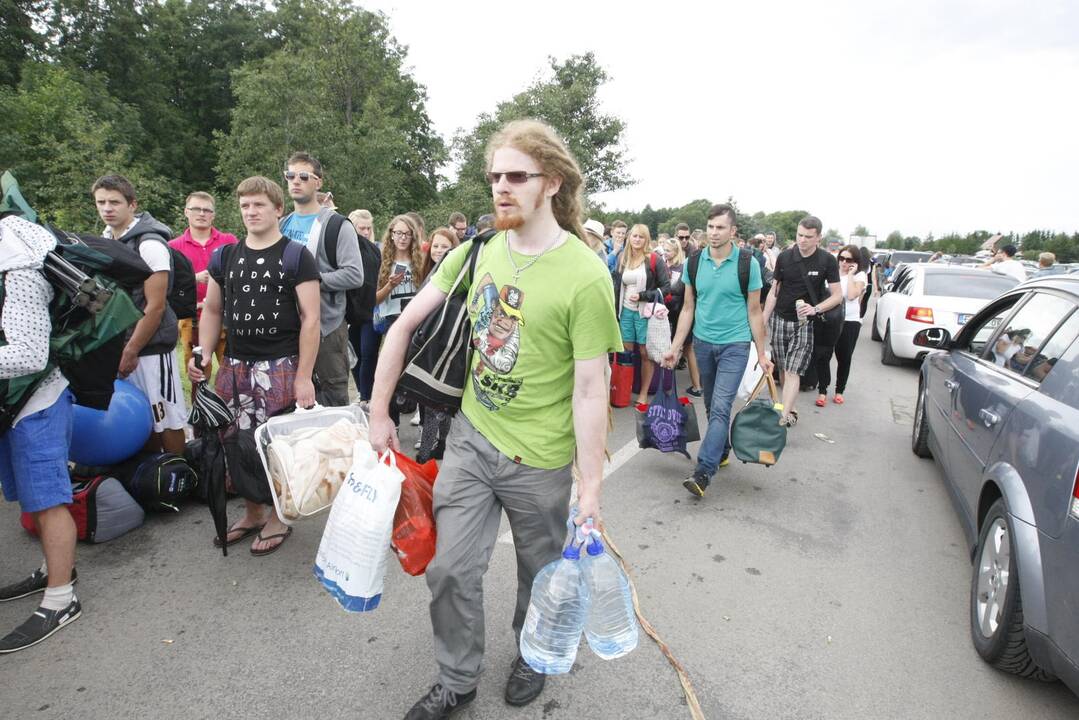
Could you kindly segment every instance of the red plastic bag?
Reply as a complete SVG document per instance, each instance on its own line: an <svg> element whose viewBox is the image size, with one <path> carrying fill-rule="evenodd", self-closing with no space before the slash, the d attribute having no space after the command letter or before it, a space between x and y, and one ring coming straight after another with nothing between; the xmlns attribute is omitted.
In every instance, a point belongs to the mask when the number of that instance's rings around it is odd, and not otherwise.
<svg viewBox="0 0 1079 720"><path fill-rule="evenodd" d="M434 555L436 546L436 533L433 511L433 487L438 471L438 465L433 459L422 465L395 450L397 466L404 476L399 503L395 515L391 544L404 571L413 576L422 575Z"/></svg>

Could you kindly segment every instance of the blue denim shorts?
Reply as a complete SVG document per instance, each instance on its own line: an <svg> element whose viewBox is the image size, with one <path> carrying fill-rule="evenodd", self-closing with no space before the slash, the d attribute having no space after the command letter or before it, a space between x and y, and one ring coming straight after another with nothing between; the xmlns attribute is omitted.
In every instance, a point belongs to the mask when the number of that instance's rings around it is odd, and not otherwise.
<svg viewBox="0 0 1079 720"><path fill-rule="evenodd" d="M5 499L10 502L18 501L24 512L38 512L72 502L71 482L67 464L73 424L73 395L66 389L52 406L24 418L0 438L0 481Z"/></svg>
<svg viewBox="0 0 1079 720"><path fill-rule="evenodd" d="M619 322L622 340L626 343L646 344L647 338L648 320L644 318L637 312L624 307L621 311Z"/></svg>

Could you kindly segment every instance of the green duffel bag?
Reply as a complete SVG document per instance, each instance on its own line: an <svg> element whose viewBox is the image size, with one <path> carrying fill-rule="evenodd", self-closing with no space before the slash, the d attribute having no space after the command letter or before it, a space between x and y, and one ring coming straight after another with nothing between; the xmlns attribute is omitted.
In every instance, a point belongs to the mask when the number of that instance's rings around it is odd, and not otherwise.
<svg viewBox="0 0 1079 720"><path fill-rule="evenodd" d="M785 446L787 430L786 426L780 424L783 409L772 377L766 373L762 377L744 405L734 418L731 431L731 444L736 457L744 463L754 463L770 466L776 464ZM771 397L758 397L766 383Z"/></svg>

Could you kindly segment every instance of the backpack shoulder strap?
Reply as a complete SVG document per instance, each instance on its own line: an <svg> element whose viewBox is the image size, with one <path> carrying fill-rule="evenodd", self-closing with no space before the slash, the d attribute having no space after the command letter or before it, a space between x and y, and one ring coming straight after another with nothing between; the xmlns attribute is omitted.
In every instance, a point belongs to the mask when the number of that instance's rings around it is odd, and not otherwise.
<svg viewBox="0 0 1079 720"><path fill-rule="evenodd" d="M338 242L340 231L346 218L340 214L335 212L330 217L326 225L324 236L329 264L334 268L338 268L337 257Z"/></svg>
<svg viewBox="0 0 1079 720"><path fill-rule="evenodd" d="M738 261L738 277L741 291L744 299L748 299L748 291L750 272L750 263L753 259L752 251L743 248L740 251Z"/></svg>
<svg viewBox="0 0 1079 720"><path fill-rule="evenodd" d="M298 242L293 240L288 240L283 252L282 261L286 276L295 287L302 256L305 246Z"/></svg>
<svg viewBox="0 0 1079 720"><path fill-rule="evenodd" d="M696 279L701 261L701 256L702 250L697 250L687 261L687 270L691 283L694 288L694 292L697 293L697 288Z"/></svg>

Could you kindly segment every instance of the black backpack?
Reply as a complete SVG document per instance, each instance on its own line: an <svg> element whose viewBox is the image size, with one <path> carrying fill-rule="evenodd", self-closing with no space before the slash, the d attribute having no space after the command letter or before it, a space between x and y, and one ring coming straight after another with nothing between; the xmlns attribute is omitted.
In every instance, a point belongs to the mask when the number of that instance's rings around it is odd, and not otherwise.
<svg viewBox="0 0 1079 720"><path fill-rule="evenodd" d="M361 287L345 291L346 295L346 307L345 320L351 326L357 326L372 320L376 295L378 275L381 263L381 256L378 249L370 240L358 236L360 254L364 277L364 281ZM330 218L326 227L326 245L328 261L332 267L337 268L337 247L340 229L347 218L335 212Z"/></svg>
<svg viewBox="0 0 1079 720"><path fill-rule="evenodd" d="M191 465L181 456L168 453L150 453L138 455L114 468L117 478L131 496L147 511L168 512L180 512L177 503L190 495L198 483L197 475Z"/></svg>
<svg viewBox="0 0 1079 720"><path fill-rule="evenodd" d="M498 233L494 230L488 230L473 238L469 254L443 303L436 307L415 329L406 352L404 368L396 386L397 394L416 401L421 405L453 414L460 406L469 370L471 324L468 312L468 298L479 254L483 245Z"/></svg>
<svg viewBox="0 0 1079 720"><path fill-rule="evenodd" d="M148 234L158 239L165 245L170 255L171 275L171 283L167 298L168 303L178 319L186 319L195 318L197 311L197 302L195 273L190 260L179 251L169 245L166 239L154 232L136 236L133 249L138 250L139 245Z"/></svg>
<svg viewBox="0 0 1079 720"><path fill-rule="evenodd" d="M738 265L737 270L741 292L744 298L748 300L748 289L750 274L750 263L754 258L752 251L743 248L739 250ZM702 253L707 251L707 248L696 251L687 261L689 278L696 294L696 277L700 265Z"/></svg>

